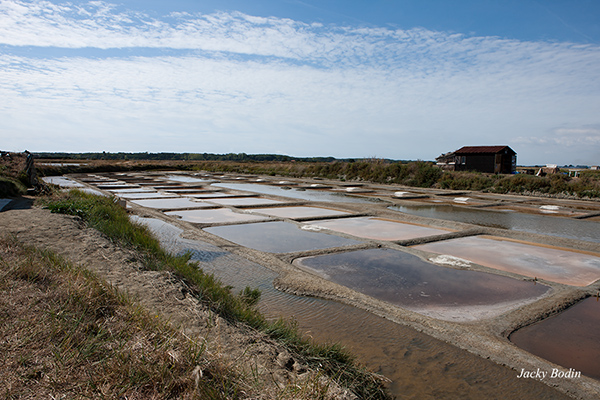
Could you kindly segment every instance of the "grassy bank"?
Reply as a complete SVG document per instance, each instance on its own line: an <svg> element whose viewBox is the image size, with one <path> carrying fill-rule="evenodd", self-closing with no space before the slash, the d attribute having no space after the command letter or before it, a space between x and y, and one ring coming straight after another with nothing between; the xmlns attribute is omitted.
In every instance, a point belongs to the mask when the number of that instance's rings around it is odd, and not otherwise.
<svg viewBox="0 0 600 400"><path fill-rule="evenodd" d="M52 253L25 246L13 238L0 237L0 353L0 373L3 383L0 387L0 396L4 399L74 398L123 399L229 399L238 397L240 381L217 357L206 354L203 346L187 338L156 316L152 316L134 304L125 296L86 270L72 264Z"/></svg>
<svg viewBox="0 0 600 400"><path fill-rule="evenodd" d="M369 182L385 184L395 184L414 187L426 187L457 190L474 190L506 194L521 194L553 196L566 196L582 198L600 198L600 171L582 171L580 177L574 178L561 174L538 176L521 174L511 175L501 175L472 172L451 172L443 171L430 162L419 161L405 162L394 162L387 160L372 159L372 160L319 162L289 162L273 161L269 162L201 161L138 161L134 162L110 161L91 161L83 166L41 167L42 174L51 175L80 172L97 172L128 171L150 169L176 169L183 170L265 175L299 178L303 177L332 179L348 182Z"/></svg>
<svg viewBox="0 0 600 400"><path fill-rule="evenodd" d="M370 399L380 399L387 398L380 379L356 364L354 358L338 345L323 345L315 343L300 334L293 323L284 320L268 321L259 313L255 306L260 296L259 291L248 288L238 294L233 293L210 274L205 273L189 260L188 256L178 256L165 252L146 227L130 222L126 210L107 197L95 196L78 191L73 191L46 198L42 201L51 211L80 216L88 224L102 232L113 240L136 250L142 262L150 269L171 271L193 289L195 296L221 316L230 320L242 322L267 334L272 338L283 344L291 351L301 356L304 363L322 371L345 387L351 390L361 398Z"/></svg>
<svg viewBox="0 0 600 400"><path fill-rule="evenodd" d="M478 190L492 193L561 196L568 196L582 198L600 198L600 171L582 171L579 177L575 178L562 174L555 174L540 176L522 174L510 175L502 175L473 172L443 171L432 163L423 161L405 162L388 162L384 160L371 160L367 161L318 163L242 163L208 162L198 163L185 169L201 170L215 172L249 173L256 174L333 179L349 182L369 182L385 184L395 184L407 186L459 190Z"/></svg>

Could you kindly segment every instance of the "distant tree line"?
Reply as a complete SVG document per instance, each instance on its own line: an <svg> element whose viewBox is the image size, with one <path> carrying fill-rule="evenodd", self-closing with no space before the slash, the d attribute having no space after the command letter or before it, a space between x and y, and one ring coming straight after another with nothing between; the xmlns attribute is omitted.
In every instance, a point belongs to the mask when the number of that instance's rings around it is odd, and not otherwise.
<svg viewBox="0 0 600 400"><path fill-rule="evenodd" d="M39 152L34 154L37 158L48 159L91 160L137 160L160 161L225 161L248 162L267 162L271 161L280 162L289 162L293 161L310 162L329 162L337 160L333 157L294 157L285 155L273 154L257 154L235 153L222 154L204 153L173 153L169 152L153 153L145 152L131 153L121 152L113 153L109 152L79 153L53 152Z"/></svg>

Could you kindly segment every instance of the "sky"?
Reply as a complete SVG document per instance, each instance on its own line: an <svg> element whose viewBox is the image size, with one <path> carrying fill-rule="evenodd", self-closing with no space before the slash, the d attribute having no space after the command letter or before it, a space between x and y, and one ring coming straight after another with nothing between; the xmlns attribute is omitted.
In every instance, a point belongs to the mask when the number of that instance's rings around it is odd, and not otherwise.
<svg viewBox="0 0 600 400"><path fill-rule="evenodd" d="M0 0L0 149L12 151L91 152L160 152L282 154L298 157L331 156L338 158L387 158L399 160L430 160L466 145L507 145L517 152L518 165L600 165L600 0L116 0L112 1Z"/></svg>

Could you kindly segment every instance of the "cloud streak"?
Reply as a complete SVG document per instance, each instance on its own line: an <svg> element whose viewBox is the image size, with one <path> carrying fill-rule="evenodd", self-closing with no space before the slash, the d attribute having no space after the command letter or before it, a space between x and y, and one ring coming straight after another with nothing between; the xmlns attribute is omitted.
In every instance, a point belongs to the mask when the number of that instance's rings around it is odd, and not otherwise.
<svg viewBox="0 0 600 400"><path fill-rule="evenodd" d="M0 43L12 46L30 46L68 48L96 48L100 49L151 48L187 49L286 59L328 66L341 62L345 65L382 65L398 68L416 67L422 69L427 62L427 71L491 64L498 62L521 62L526 60L533 68L560 54L567 59L574 53L580 55L587 52L590 56L586 64L597 61L597 47L580 45L522 42L484 37L475 37L418 29L407 30L380 28L355 28L308 24L287 19L255 17L236 12L205 15L199 14L175 13L158 20L137 12L117 11L116 6L97 1L91 2L86 6L57 5L47 1L13 2L0 3Z"/></svg>
<svg viewBox="0 0 600 400"><path fill-rule="evenodd" d="M599 46L508 40L492 37L476 37L417 29L410 30L327 26L284 19L255 17L239 13L194 14L178 13L158 19L99 1L81 5L43 1L7 1L0 3L0 97L7 100L0 104L0 134L18 131L38 136L38 150L85 151L75 144L87 143L114 151L145 151L282 152L295 155L373 156L432 159L443 152L468 144L519 144L515 150L536 164L559 152L559 146L567 146L573 153L561 152L560 157L580 157L590 164L599 155L588 147L597 142L598 110L600 103ZM42 131L61 134L63 148L43 139ZM12 139L13 146L23 146L19 140ZM96 138L77 141L82 135Z"/></svg>

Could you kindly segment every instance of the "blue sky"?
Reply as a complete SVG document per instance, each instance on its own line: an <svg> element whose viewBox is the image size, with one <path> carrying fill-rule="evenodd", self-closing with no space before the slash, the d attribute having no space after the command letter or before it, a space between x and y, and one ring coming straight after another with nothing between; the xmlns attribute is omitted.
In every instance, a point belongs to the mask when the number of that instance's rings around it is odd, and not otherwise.
<svg viewBox="0 0 600 400"><path fill-rule="evenodd" d="M18 151L105 151L146 152L276 153L297 156L372 157L432 160L442 153L468 145L508 144L518 153L518 164L600 164L600 2L595 0L463 0L369 0L226 0L214 1L170 0L74 1L0 0L0 149Z"/></svg>

